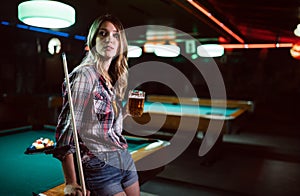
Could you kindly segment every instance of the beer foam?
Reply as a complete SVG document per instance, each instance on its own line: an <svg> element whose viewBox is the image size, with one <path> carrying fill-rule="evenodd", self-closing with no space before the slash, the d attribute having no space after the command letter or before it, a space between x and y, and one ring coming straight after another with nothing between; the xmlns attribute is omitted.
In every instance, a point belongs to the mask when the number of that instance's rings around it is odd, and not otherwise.
<svg viewBox="0 0 300 196"><path fill-rule="evenodd" d="M144 96L140 95L136 95L132 94L134 95L129 95L129 98L142 99L144 99Z"/></svg>

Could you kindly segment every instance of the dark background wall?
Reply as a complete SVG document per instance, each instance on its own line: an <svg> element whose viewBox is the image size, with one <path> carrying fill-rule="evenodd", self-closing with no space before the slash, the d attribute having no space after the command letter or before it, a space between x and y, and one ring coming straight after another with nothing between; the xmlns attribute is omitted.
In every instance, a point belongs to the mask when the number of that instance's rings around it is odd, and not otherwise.
<svg viewBox="0 0 300 196"><path fill-rule="evenodd" d="M60 95L61 85L64 76L60 54L56 55L50 55L47 51L48 41L54 36L52 35L29 31L8 26L0 26L1 39L0 56L0 124L0 128L4 128L20 124L33 123L55 123L55 119L53 119L53 110L48 108L47 101L49 96L56 95ZM214 60L217 64L222 74L227 92L228 99L250 100L255 102L255 113L258 118L269 120L270 124L274 120L281 120L285 123L297 123L300 106L299 102L300 94L300 61L292 58L288 48L278 48L276 49L243 49L227 51L224 56L215 59L198 57L197 61L207 65ZM171 58L160 58L156 57L152 54L144 54L141 58L129 60L129 66L131 67L139 63L150 61L163 61L175 67L188 77L196 90L199 97L210 97L206 83L199 72L193 68L192 64L183 57ZM67 53L69 70L70 71L80 62L84 54L85 42L69 38L60 37L62 44L62 50ZM172 90L161 84L153 82L149 82L140 87L149 94L173 94ZM285 116L284 120L279 116Z"/></svg>

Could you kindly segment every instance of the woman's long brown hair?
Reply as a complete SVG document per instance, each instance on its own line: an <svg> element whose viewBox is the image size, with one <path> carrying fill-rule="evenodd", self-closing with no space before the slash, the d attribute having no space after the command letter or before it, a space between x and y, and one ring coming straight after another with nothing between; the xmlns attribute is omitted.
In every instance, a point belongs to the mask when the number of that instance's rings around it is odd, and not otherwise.
<svg viewBox="0 0 300 196"><path fill-rule="evenodd" d="M89 33L87 39L87 44L89 51L86 57L81 64L88 65L92 63L96 63L97 69L104 78L112 83L116 90L117 97L123 99L127 87L128 71L127 55L128 47L127 41L124 28L122 24L119 19L112 15L107 14L97 18L92 24L89 30ZM104 61L101 57L97 52L95 47L96 43L96 38L100 27L105 20L111 22L116 28L119 33L120 37L119 44L118 53L111 63L108 73L100 66L101 61Z"/></svg>

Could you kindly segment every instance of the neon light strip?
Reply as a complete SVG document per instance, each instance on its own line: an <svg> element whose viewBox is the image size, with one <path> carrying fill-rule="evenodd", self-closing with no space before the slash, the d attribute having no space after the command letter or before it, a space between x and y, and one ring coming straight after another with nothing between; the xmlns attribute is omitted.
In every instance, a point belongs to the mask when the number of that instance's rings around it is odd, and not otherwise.
<svg viewBox="0 0 300 196"><path fill-rule="evenodd" d="M30 26L19 24L17 24L16 27L22 29L28 29L29 27Z"/></svg>
<svg viewBox="0 0 300 196"><path fill-rule="evenodd" d="M24 29L38 32L42 33L51 34L64 37L69 37L70 35L68 33L56 31L46 29L37 27L34 27L22 24L16 24L16 27L20 29ZM74 39L76 39L82 41L86 41L86 36L76 35L74 35ZM1 24L6 26L10 26L12 24L6 21L1 21Z"/></svg>
<svg viewBox="0 0 300 196"><path fill-rule="evenodd" d="M85 36L75 35L74 34L74 39L81 40L82 41L86 41L87 38Z"/></svg>
<svg viewBox="0 0 300 196"><path fill-rule="evenodd" d="M54 31L46 29L35 27L30 26L29 29L30 30L39 32L51 34L64 37L69 37L69 34L67 33Z"/></svg>
<svg viewBox="0 0 300 196"><path fill-rule="evenodd" d="M17 24L16 27L21 29L25 29L38 32L43 33L55 35L65 37L69 37L69 34L68 33L55 31L42 28L29 26L21 24Z"/></svg>
<svg viewBox="0 0 300 196"><path fill-rule="evenodd" d="M247 48L245 49L250 48L291 48L293 45L293 43L277 43L275 44L219 44L222 45L226 50L226 48L231 49L238 49L238 48L242 49Z"/></svg>
<svg viewBox="0 0 300 196"><path fill-rule="evenodd" d="M5 21L1 21L1 24L4 25L8 26L9 24L9 22Z"/></svg>
<svg viewBox="0 0 300 196"><path fill-rule="evenodd" d="M240 37L227 27L221 22L210 13L201 6L192 0L187 0L187 2L194 6L197 9L208 17L214 22L218 25L224 30L228 33L238 41L241 43L244 43L244 40Z"/></svg>

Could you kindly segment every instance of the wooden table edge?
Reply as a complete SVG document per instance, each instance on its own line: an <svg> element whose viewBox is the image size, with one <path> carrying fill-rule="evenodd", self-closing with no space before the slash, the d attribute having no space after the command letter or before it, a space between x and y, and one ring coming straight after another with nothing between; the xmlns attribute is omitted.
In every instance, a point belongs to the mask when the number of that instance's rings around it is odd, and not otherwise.
<svg viewBox="0 0 300 196"><path fill-rule="evenodd" d="M160 150L161 149L171 144L167 141L159 140L157 141L162 141L161 145L160 145L153 149L146 149L147 146L133 152L131 155L135 163L136 162L137 162L145 157L154 151ZM42 193L45 194L47 196L64 196L64 193L65 183L63 183L48 190ZM139 156L139 153L136 152L143 152L143 156ZM131 137L135 137L133 136L128 136Z"/></svg>

